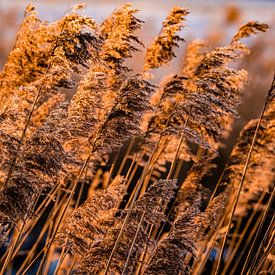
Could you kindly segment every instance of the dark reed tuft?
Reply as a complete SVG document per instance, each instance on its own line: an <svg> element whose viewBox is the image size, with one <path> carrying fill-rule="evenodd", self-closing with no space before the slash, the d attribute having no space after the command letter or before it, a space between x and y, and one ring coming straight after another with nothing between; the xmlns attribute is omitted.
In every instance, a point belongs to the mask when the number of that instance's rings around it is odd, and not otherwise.
<svg viewBox="0 0 275 275"><path fill-rule="evenodd" d="M146 111L151 110L151 106L148 100L150 95L154 92L154 86L149 82L145 80L139 75L131 76L127 81L125 81L121 87L113 107L107 116L105 120L100 126L93 143L93 151L100 155L103 154L109 153L114 149L119 147L130 138L141 134L140 121L142 116Z"/></svg>
<svg viewBox="0 0 275 275"><path fill-rule="evenodd" d="M196 225L194 223L194 219L196 212L192 208L180 215L174 223L167 237L162 240L158 245L152 256L144 273L145 274L163 274L161 275L170 274L187 274L183 272L186 268L184 261L184 259L188 252L194 253L195 248L193 242Z"/></svg>
<svg viewBox="0 0 275 275"><path fill-rule="evenodd" d="M165 219L165 217L162 213L160 208L160 202L168 203L174 194L175 181L162 180L149 187L148 191L143 194L140 199L135 202L126 227L124 231L117 250L114 255L109 272L117 272L121 273L124 265L129 253L130 249L132 243L140 222L142 219L142 225L139 230L132 252L131 250L130 260L126 270L127 274L134 272L134 268L136 267L137 261L145 245L149 243L148 237L148 233L146 230L146 224L155 224L159 221ZM115 226L110 230L107 233L103 240L93 246L87 255L86 255L78 268L77 274L81 274L85 273L92 274L96 274L105 268L112 250L114 244L116 240L123 222L123 219L118 219Z"/></svg>
<svg viewBox="0 0 275 275"><path fill-rule="evenodd" d="M66 250L75 255L84 255L88 253L90 248L96 243L102 240L108 231L114 224L114 216L118 206L122 200L125 193L125 186L123 183L124 179L120 176L117 176L108 187L106 190L101 190L97 192L91 197L86 200L84 204L75 210L73 212L67 220L57 237L57 243L62 246L65 246Z"/></svg>

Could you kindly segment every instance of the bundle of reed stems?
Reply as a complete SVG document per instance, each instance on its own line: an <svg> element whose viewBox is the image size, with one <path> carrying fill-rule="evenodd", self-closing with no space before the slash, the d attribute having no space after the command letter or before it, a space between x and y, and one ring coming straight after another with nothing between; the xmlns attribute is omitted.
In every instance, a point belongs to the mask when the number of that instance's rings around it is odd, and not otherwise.
<svg viewBox="0 0 275 275"><path fill-rule="evenodd" d="M234 120L238 118L238 106L242 99L244 87L250 79L240 60L251 53L249 47L240 41L245 38L268 30L268 25L252 20L240 27L233 36L229 44L211 48L202 40L189 41L181 71L176 74L165 76L159 84L154 77L156 70L160 70L176 57L175 49L184 45L182 34L189 12L188 8L174 7L163 22L160 32L146 50L137 34L144 22L137 17L138 10L127 4L116 10L100 24L78 11L86 7L81 4L67 9L62 19L50 23L39 19L34 5L28 5L13 48L0 75L0 144L1 148L0 215L0 274L220 274L274 274L274 111L274 77L259 117L249 122L241 132L220 176L216 165L223 140ZM133 57L134 51L146 51L142 71L134 72L124 62ZM210 175L219 175L219 180L215 182Z"/></svg>

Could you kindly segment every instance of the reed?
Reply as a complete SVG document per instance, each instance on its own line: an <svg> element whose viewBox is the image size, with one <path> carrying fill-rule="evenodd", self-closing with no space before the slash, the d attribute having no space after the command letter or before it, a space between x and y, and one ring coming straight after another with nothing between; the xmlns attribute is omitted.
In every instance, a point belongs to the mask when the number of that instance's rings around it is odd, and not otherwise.
<svg viewBox="0 0 275 275"><path fill-rule="evenodd" d="M33 5L28 5L13 47L0 74L0 218L1 274L239 274L274 273L274 213L274 78L260 116L245 125L229 157L225 156L226 166L222 168L220 155L225 141L239 116L239 108L247 83L255 83L253 78L249 78L245 61L249 59L250 47L242 43L242 39L268 30L268 25L255 21L250 21L239 28L227 45L220 44L214 47L212 41L195 40L187 42L186 47L179 42L184 40L181 33L190 10L182 7L174 7L163 22L160 32L146 50L139 36L144 22L138 15L138 10L127 4L117 9L100 24L79 12L86 7L80 4L66 10L62 18L54 22L41 21ZM154 68L160 71L176 57L176 47L180 51L183 45L186 49L179 71L161 78L155 76ZM145 56L140 72L129 68L127 61L132 61L139 50ZM231 14L226 24L237 23L236 14ZM253 59L252 65L261 62Z"/></svg>

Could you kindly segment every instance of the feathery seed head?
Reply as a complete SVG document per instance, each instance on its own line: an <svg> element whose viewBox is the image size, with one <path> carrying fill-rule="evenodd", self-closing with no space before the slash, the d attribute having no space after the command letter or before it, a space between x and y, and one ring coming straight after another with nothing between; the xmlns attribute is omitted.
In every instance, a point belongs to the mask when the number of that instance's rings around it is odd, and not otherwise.
<svg viewBox="0 0 275 275"><path fill-rule="evenodd" d="M252 34L256 35L257 33L262 32L266 32L269 27L267 24L261 23L257 21L249 21L249 22L242 26L240 28L237 33L233 36L232 43L232 44L237 42L241 39L247 37L248 37Z"/></svg>
<svg viewBox="0 0 275 275"><path fill-rule="evenodd" d="M174 7L169 14L163 23L162 29L160 33L157 38L153 41L152 45L148 48L146 54L146 58L144 68L145 71L151 69L158 68L163 65L171 61L174 56L175 58L175 54L173 51L175 47L179 47L178 42L185 40L177 34L184 26L185 17L189 14L188 9L180 7Z"/></svg>

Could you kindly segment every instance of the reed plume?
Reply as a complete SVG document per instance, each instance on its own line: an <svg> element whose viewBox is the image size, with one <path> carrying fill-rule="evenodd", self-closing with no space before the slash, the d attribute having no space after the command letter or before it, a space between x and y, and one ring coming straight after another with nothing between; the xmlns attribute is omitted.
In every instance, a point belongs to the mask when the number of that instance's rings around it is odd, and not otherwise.
<svg viewBox="0 0 275 275"><path fill-rule="evenodd" d="M86 200L84 204L72 212L66 223L60 231L57 237L57 241L58 245L65 246L66 250L71 253L78 256L81 255L86 255L94 244L102 240L108 231L114 224L114 216L118 206L122 200L125 193L125 186L123 183L123 177L117 176L108 187L106 190L101 190L97 192L91 197Z"/></svg>
<svg viewBox="0 0 275 275"><path fill-rule="evenodd" d="M44 93L53 91L60 86L69 87L72 82L67 71L77 71L77 65L80 64L86 66L86 61L93 57L89 49L92 43L95 45L95 36L91 35L91 30L94 30L96 26L94 22L91 18L81 16L74 12L66 16L60 20L51 24L41 21L37 16L34 6L28 5L25 13L25 17L15 44L12 50L1 74L1 96L5 96L6 102L8 97L14 95L20 86L27 86L29 85L43 87ZM90 31L88 32L83 30L86 28Z"/></svg>
<svg viewBox="0 0 275 275"><path fill-rule="evenodd" d="M114 149L119 147L127 140L132 137L140 135L142 132L140 126L140 121L142 116L145 111L152 110L148 100L150 95L154 92L154 85L144 79L139 75L134 75L127 80L121 87L113 107L107 116L105 120L100 126L98 132L94 138L93 145L93 151L99 155L103 155L109 153Z"/></svg>
<svg viewBox="0 0 275 275"><path fill-rule="evenodd" d="M273 173L274 163L273 154L274 156L274 139L272 138L274 135L274 100L270 99L269 105L265 114L264 114L260 128L257 133L256 143L254 146L253 151L248 168L246 179L243 186L243 191L240 197L236 211L236 215L242 216L246 214L250 207L252 207L252 202L254 201L264 192L268 193L272 191L274 187ZM228 179L226 184L233 184L240 179L245 161L245 157L248 153L257 124L258 120L253 119L244 128L241 133L238 141L230 157L226 173ZM263 154L267 157L262 158ZM259 178L263 179L259 182Z"/></svg>
<svg viewBox="0 0 275 275"><path fill-rule="evenodd" d="M253 34L255 35L260 32L266 32L268 28L269 28L267 24L261 23L257 21L249 21L249 22L242 26L240 28L237 33L233 36L232 43L235 43L239 41L240 39L251 36L251 34Z"/></svg>
<svg viewBox="0 0 275 275"><path fill-rule="evenodd" d="M188 9L180 7L174 7L169 14L163 23L160 33L149 48L147 48L144 69L145 71L151 69L158 68L172 60L172 58L176 56L173 50L175 47L179 47L179 42L185 40L177 34L184 26L185 17L189 14Z"/></svg>
<svg viewBox="0 0 275 275"><path fill-rule="evenodd" d="M188 77L192 77L197 67L205 56L207 52L207 45L206 41L205 41L197 39L193 41L192 41L188 46L185 53L183 66L182 74Z"/></svg>
<svg viewBox="0 0 275 275"><path fill-rule="evenodd" d="M66 149L73 153L81 164L86 158L90 151L90 145L88 141L89 136L94 135L100 122L105 119L106 111L104 107L103 97L107 89L106 77L107 79L106 71L106 67L100 63L96 64L92 64L88 71L81 80L73 97L70 103L68 110L67 128L70 133L70 137L65 144Z"/></svg>
<svg viewBox="0 0 275 275"><path fill-rule="evenodd" d="M88 63L96 60L98 49L100 46L100 40L94 33L97 27L95 21L90 17L85 17L76 13L72 13L53 23L52 28L57 37L53 41L50 54L48 72L38 85L44 85L44 90L55 90L55 87L70 87L73 83L71 76L71 72L80 73L80 67L88 67Z"/></svg>
<svg viewBox="0 0 275 275"><path fill-rule="evenodd" d="M1 190L0 199L1 227L7 225L11 226L20 220L25 220L32 215L31 211L34 202L44 189L51 187L57 182L60 175L64 170L64 166L71 161L70 157L66 153L63 148L61 143L62 137L57 133L56 128L60 127L55 120L56 115L60 118L65 111L63 108L59 108L59 110L48 117L46 122L42 126L38 128L34 135L29 139L23 147L15 168L9 180Z"/></svg>
<svg viewBox="0 0 275 275"><path fill-rule="evenodd" d="M7 104L8 100L21 85L24 86L42 76L45 72L48 65L48 61L47 50L48 52L47 36L43 35L47 27L46 23L38 19L34 6L33 7L30 3L25 10L24 19L22 23L13 48L0 75L1 102ZM42 44L47 45L46 47L41 47Z"/></svg>
<svg viewBox="0 0 275 275"><path fill-rule="evenodd" d="M19 83L27 86L19 89L15 89L13 94L4 109L5 119L0 127L5 133L4 137L8 140L17 140L17 153L11 155L7 161L10 165L6 181L8 181L15 164L17 156L20 150L20 146L24 143L25 136L36 131L33 129L34 124L31 125L31 119L34 111L37 112L44 99L54 94L62 88L68 88L73 83L71 79L71 71L76 71L77 67L85 65L92 57L91 45L94 43L94 48L98 47L97 40L91 32L95 27L94 21L90 18L82 17L75 13L67 16L49 26L50 30L45 31L46 33L43 37L49 35L48 40L49 44L47 44L50 49L47 56L48 66L41 76L29 83ZM43 41L38 40L37 43L42 43L39 47L43 47ZM84 32L85 27L91 30L89 32ZM13 52L10 57L13 61ZM29 11L34 11L31 6ZM30 21L34 21L33 17L31 17ZM3 141L6 145L9 143ZM61 44L60 40L64 41ZM11 116L8 119L7 115Z"/></svg>
<svg viewBox="0 0 275 275"><path fill-rule="evenodd" d="M167 237L161 241L158 245L156 249L153 253L147 267L144 272L144 274L163 274L161 275L170 274L188 274L183 272L186 269L184 261L185 256L189 252L194 253L195 246L193 242L195 229L194 218L196 211L189 209L188 211L180 215L174 223Z"/></svg>
<svg viewBox="0 0 275 275"><path fill-rule="evenodd" d="M121 273L129 252L141 218L143 222L140 229L130 256L130 260L128 264L126 273L133 272L140 254L145 245L148 243L148 233L146 230L146 224L155 224L159 221L165 219L159 207L160 202L168 203L174 194L175 182L173 181L162 180L149 187L148 191L143 194L140 199L135 202L132 210L125 230L119 244L118 249L113 256L113 260L110 266L110 272L117 272ZM118 235L124 219L118 219L114 227L108 231L104 239L93 246L89 252L84 258L80 265L76 274L81 274L85 273L92 274L96 274L105 269L108 259Z"/></svg>
<svg viewBox="0 0 275 275"><path fill-rule="evenodd" d="M103 44L100 55L101 59L105 62L108 69L108 83L113 92L120 88L121 84L126 78L126 73L130 71L127 66L123 65L125 59L132 57L132 52L139 51L139 47L144 45L134 33L141 28L142 20L138 19L135 15L138 10L131 7L133 6L129 3L114 11L111 16L104 21L101 25L99 29L99 37L103 39Z"/></svg>

